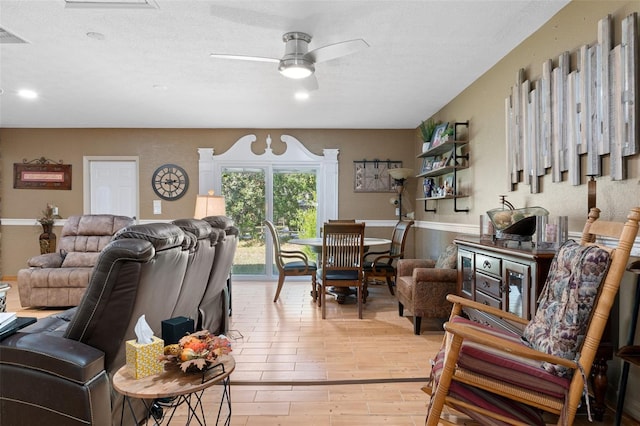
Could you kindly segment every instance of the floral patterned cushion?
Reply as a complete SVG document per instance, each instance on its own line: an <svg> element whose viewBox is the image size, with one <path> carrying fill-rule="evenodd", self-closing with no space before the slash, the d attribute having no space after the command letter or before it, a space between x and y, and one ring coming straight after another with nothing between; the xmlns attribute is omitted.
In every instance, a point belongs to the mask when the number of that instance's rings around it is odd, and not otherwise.
<svg viewBox="0 0 640 426"><path fill-rule="evenodd" d="M599 287L609 267L610 256L607 251L595 246L582 246L570 239L560 248L553 261L544 287L538 301L538 308L535 316L526 327L522 339L534 349L568 359L575 359L585 335L591 311L597 296ZM542 367L551 373L564 378L570 373L564 368L553 364L543 363Z"/></svg>
<svg viewBox="0 0 640 426"><path fill-rule="evenodd" d="M444 269L455 269L457 266L457 245L451 244L446 247L445 251L440 254L435 265L435 268Z"/></svg>

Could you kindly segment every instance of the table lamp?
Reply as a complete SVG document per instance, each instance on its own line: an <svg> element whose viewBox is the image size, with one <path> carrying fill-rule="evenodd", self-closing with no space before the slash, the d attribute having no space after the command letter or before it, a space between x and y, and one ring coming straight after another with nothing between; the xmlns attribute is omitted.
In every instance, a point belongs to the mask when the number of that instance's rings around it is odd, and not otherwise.
<svg viewBox="0 0 640 426"><path fill-rule="evenodd" d="M393 168L388 171L389 175L394 179L396 187L396 191L398 194L398 214L399 220L402 220L402 193L404 189L404 184L407 179L414 174L413 169L407 168Z"/></svg>
<svg viewBox="0 0 640 426"><path fill-rule="evenodd" d="M209 190L207 195L197 195L195 208L194 219L201 219L210 216L222 215L222 216L226 215L225 199L224 196L215 196L213 190Z"/></svg>

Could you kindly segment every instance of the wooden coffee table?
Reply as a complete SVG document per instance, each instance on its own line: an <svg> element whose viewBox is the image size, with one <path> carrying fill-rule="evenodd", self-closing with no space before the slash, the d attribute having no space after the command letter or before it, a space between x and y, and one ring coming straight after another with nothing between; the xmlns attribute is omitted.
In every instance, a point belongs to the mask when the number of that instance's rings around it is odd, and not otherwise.
<svg viewBox="0 0 640 426"><path fill-rule="evenodd" d="M211 368L204 372L186 373L181 370L177 364L166 362L164 372L138 379L134 378L128 366L121 367L115 374L113 378L113 386L115 390L125 396L121 414L121 425L124 417L125 404L128 405L137 425L142 419L137 419L131 403L131 398L142 400L149 414L149 418L154 420L156 425L160 425L166 417L169 424L178 406L186 404L188 411L186 424L190 423L193 418L201 425L206 424L205 410L202 401L202 396L205 390L214 384L221 383L223 388L216 421L216 426L220 419L223 406L226 402L228 409L228 415L223 424L229 426L231 418L231 409L229 377L235 368L235 359L230 355L223 355L218 358Z"/></svg>

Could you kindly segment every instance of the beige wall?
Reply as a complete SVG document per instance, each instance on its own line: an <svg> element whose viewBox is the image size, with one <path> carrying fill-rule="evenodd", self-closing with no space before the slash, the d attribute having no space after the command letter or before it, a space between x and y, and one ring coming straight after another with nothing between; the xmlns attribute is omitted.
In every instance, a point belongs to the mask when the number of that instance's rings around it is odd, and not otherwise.
<svg viewBox="0 0 640 426"><path fill-rule="evenodd" d="M29 257L39 253L38 238L42 228L35 225L35 218L40 215L47 202L53 202L59 207L61 216L66 217L83 212L83 156L138 156L140 161L140 220L165 220L192 216L198 189L198 161L197 148L213 147L217 153L224 152L241 137L249 133L256 133L258 141L255 151L263 152L267 135L271 134L274 153L281 153L286 147L278 138L283 133L297 137L312 153L321 154L323 148L339 148L339 216L376 220L394 220L394 207L389 203L390 193L353 193L353 160L374 159L402 160L405 165L413 163L413 145L415 134L414 130L283 130L173 129L0 129L2 182L1 189L2 203L0 213L2 218L21 219L34 218L34 226L2 226L2 276L15 276ZM13 163L44 157L72 165L72 190L41 190L13 189ZM162 201L162 215L152 215L152 200L158 199L151 187L151 175L158 166L169 162L176 163L185 168L190 178L190 187L186 195L177 201ZM373 229L367 232L372 236L390 236L391 229Z"/></svg>
<svg viewBox="0 0 640 426"><path fill-rule="evenodd" d="M543 60L552 59L557 66L557 57L564 51L571 52L571 69L575 70L576 52L582 44L593 44L597 39L597 22L608 14L612 15L614 26L614 45L620 44L620 21L632 12L640 12L640 1L598 1L574 0L548 22L436 114L435 118L444 121L470 121L470 169L461 173L463 179L471 184L472 198L461 200L459 206L470 206L470 213L452 213L453 201L439 201L438 214L420 212L416 218L426 221L476 224L481 213L499 206L499 194L506 194L515 207L542 206L548 209L551 215L567 215L570 219L570 231L580 232L587 213L587 187L584 175L580 186L573 186L567 182L552 183L550 174L543 177L540 194L531 194L528 185L519 184L516 191L507 192L508 177L506 167L504 101L516 79L518 70L523 68L528 79L533 81L541 77ZM597 206L603 211L602 218L624 220L629 209L640 205L640 154L628 159L628 180L612 182L608 170L608 159L603 162L605 175L597 179ZM621 342L626 342L629 327L635 277L627 272L621 289L619 315L619 323L615 321ZM434 248L446 242L434 239L433 231L421 230L416 236L416 241L422 242L416 248L416 253L422 257L434 255ZM610 390L607 395L610 399L615 397L620 361L610 362ZM631 399L628 391L625 409L640 419L640 402ZM640 372L632 367L628 389L640 387ZM640 343L640 330L635 342ZM421 147L416 143L416 154ZM448 234L445 239L454 237Z"/></svg>

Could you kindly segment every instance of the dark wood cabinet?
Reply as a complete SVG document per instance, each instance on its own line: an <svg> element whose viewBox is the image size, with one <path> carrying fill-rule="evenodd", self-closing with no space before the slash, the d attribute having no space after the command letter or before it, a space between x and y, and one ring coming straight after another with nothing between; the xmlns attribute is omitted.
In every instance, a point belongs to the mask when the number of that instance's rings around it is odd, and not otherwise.
<svg viewBox="0 0 640 426"><path fill-rule="evenodd" d="M537 298L544 285L555 251L545 250L538 250L529 243L521 243L510 241L500 241L482 240L477 237L466 236L457 238L454 242L458 245L458 294L469 299L509 312L528 320L535 313ZM497 323L492 319L477 312L467 313L478 321L511 329L511 324Z"/></svg>

